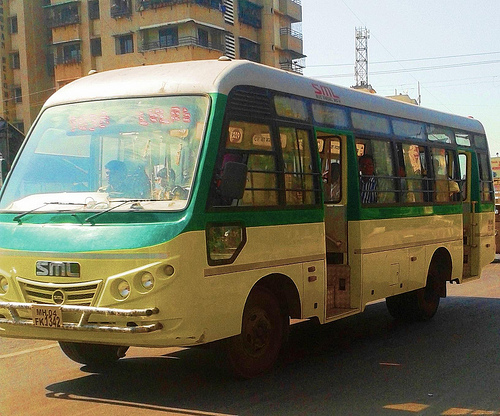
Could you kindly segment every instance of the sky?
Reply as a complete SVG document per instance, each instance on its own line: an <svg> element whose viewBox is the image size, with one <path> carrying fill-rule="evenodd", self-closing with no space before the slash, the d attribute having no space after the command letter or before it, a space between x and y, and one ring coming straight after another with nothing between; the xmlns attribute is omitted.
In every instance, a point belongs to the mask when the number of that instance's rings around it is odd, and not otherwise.
<svg viewBox="0 0 500 416"><path fill-rule="evenodd" d="M428 108L476 118L484 125L489 142L491 156L500 155L500 0L301 0L302 8L302 28L305 59L304 75L342 86L350 87L356 84L354 73L356 56L355 47L356 28L365 27L369 30L368 49L368 83L381 95L407 94L417 100L420 83L421 106Z"/></svg>

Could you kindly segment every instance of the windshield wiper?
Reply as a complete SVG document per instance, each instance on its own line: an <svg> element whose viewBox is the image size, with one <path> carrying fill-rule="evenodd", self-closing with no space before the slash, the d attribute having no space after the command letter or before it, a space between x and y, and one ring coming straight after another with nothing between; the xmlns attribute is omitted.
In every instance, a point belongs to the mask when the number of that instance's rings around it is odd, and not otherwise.
<svg viewBox="0 0 500 416"><path fill-rule="evenodd" d="M48 205L87 205L84 203L74 203L66 202L68 203L62 202L46 202L42 205L22 213L14 217L13 220L18 222L18 224L22 224L21 218L34 212Z"/></svg>
<svg viewBox="0 0 500 416"><path fill-rule="evenodd" d="M138 209L140 210L145 209L138 203L148 201L153 201L155 200L147 199L127 199L116 205L105 210L99 212L89 217L87 217L84 221L84 223L90 222L92 226L93 225L95 224L94 219L99 216L106 213L116 209L128 203L132 203L131 208L135 210Z"/></svg>

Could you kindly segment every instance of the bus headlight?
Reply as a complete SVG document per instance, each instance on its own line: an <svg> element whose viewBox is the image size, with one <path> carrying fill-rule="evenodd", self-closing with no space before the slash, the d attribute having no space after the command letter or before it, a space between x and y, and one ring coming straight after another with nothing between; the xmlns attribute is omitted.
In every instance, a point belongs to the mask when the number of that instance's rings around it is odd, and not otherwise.
<svg viewBox="0 0 500 416"><path fill-rule="evenodd" d="M0 294L6 294L9 288L9 284L7 278L3 276L0 276Z"/></svg>
<svg viewBox="0 0 500 416"><path fill-rule="evenodd" d="M125 299L126 298L130 295L131 290L130 285L126 280L121 280L117 285L117 289L118 293L121 297Z"/></svg>
<svg viewBox="0 0 500 416"><path fill-rule="evenodd" d="M141 279L140 279L142 287L147 290L151 290L153 288L154 284L154 277L150 272L146 272L141 275Z"/></svg>

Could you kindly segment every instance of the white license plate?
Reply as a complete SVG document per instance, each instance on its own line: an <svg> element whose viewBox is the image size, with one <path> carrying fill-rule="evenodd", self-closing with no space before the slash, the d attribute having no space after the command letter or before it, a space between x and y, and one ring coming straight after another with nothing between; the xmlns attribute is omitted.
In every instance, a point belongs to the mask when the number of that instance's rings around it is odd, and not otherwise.
<svg viewBox="0 0 500 416"><path fill-rule="evenodd" d="M55 328L62 327L63 324L61 308L59 306L43 305L32 305L32 313L33 325L41 327Z"/></svg>

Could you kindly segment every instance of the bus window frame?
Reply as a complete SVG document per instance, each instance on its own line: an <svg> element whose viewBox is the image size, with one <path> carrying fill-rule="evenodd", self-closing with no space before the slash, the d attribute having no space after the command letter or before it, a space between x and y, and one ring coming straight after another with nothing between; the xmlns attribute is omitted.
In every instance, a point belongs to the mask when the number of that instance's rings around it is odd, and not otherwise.
<svg viewBox="0 0 500 416"><path fill-rule="evenodd" d="M354 108L349 108L349 115L352 128L355 136L361 135L365 135L377 137L382 138L394 138L394 134L391 121L391 116L375 112L368 111L360 109ZM357 128L353 120L353 114L357 114L379 117L386 120L389 132L381 132L372 130L368 130Z"/></svg>
<svg viewBox="0 0 500 416"><path fill-rule="evenodd" d="M311 121L312 116L310 99L269 89L242 85L238 85L230 92L226 107L218 149L218 155L216 159L207 204L207 211L229 210L271 210L320 208L322 201L321 175L319 159L319 154L314 132L314 125ZM226 152L226 146L230 125L234 121L269 125L273 148L272 152L276 161L277 188L273 188L278 194L276 205L240 205L232 206L215 204L218 172L222 165L223 156ZM287 204L286 198L284 161L280 137L280 127L304 130L308 132L311 156L313 181L313 204ZM236 93L250 93L255 91L266 97L271 110L267 116L261 115L255 116L242 111L238 108L231 108L231 94ZM276 95L293 99L299 99L304 102L308 116L307 120L296 119L278 115L273 101ZM253 150L242 150L241 154L251 154ZM231 149L231 153L236 153L235 149Z"/></svg>
<svg viewBox="0 0 500 416"><path fill-rule="evenodd" d="M373 151L371 143L374 140L388 143L390 149L392 162L393 174L392 176L384 175L378 175L374 174L375 178L392 181L397 186L385 192L394 194L394 202L381 202L377 201L372 203L362 203L359 185L360 176L359 161L360 156L357 156L356 165L358 188L358 193L360 197L360 206L364 208L383 207L400 206L401 202L399 196L401 194L400 183L398 174L399 164L397 160L397 154L396 143L393 136L378 136L353 133L353 139L355 144L357 147L358 141L369 141L372 153L368 153L373 157ZM366 152L367 148L365 143L364 151L363 155L367 154ZM376 162L375 164L375 170L376 168Z"/></svg>

